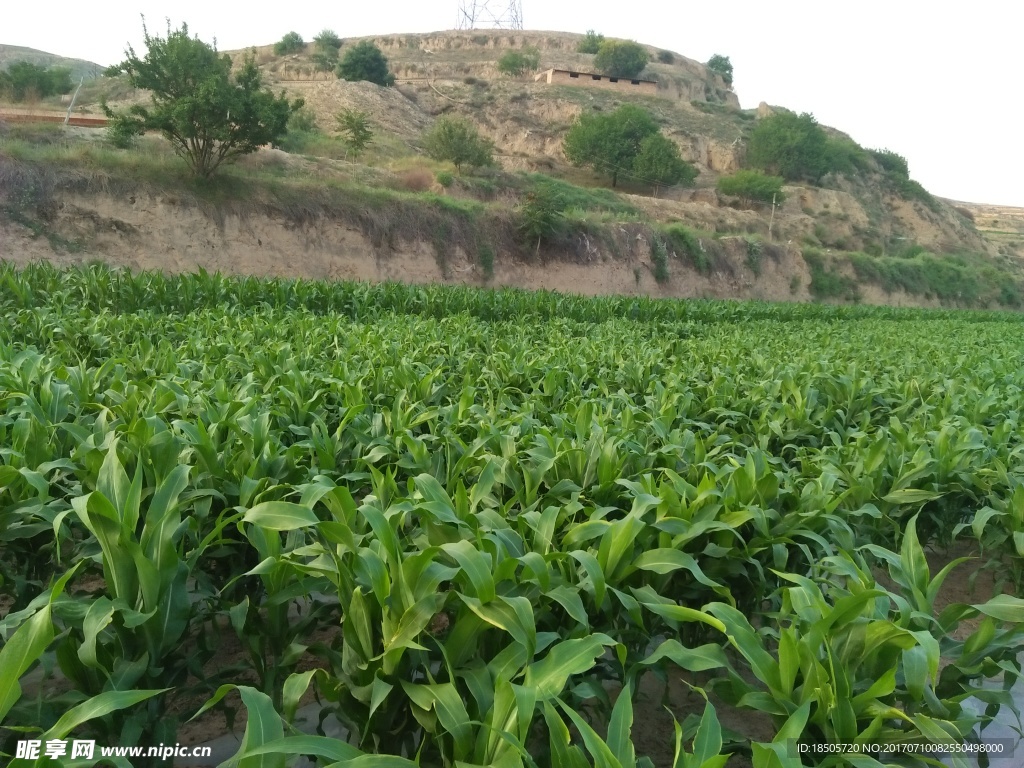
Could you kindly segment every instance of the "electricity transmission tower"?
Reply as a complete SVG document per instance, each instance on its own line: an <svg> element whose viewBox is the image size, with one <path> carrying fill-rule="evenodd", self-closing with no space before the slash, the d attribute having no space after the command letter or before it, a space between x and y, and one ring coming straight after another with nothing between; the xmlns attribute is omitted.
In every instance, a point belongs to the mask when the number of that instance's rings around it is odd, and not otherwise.
<svg viewBox="0 0 1024 768"><path fill-rule="evenodd" d="M523 30L522 0L459 0L459 6L457 24L457 29L494 28Z"/></svg>

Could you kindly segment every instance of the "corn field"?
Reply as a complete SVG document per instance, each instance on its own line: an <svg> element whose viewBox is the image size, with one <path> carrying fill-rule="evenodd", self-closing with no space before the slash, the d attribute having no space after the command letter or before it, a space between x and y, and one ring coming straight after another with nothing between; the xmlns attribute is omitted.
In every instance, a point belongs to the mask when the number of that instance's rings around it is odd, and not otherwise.
<svg viewBox="0 0 1024 768"><path fill-rule="evenodd" d="M1012 707L1024 636L1024 467L1024 317L1008 314L574 297L516 291L132 274L95 266L66 271L41 267L0 269L0 747L12 767L62 763L13 757L17 739L94 738L105 744L174 743L186 721L218 710L235 714L245 733L232 767L285 768L302 756L319 766L409 766L775 768L936 764L924 755L796 754L791 744L971 742L999 710ZM640 681L648 675L688 680L706 701L663 735L673 762L656 764L631 738ZM943 602L943 583L955 567L996 573L998 592L972 604ZM295 728L296 711L309 700L344 725L345 740ZM775 739L755 742L721 723L725 709L746 711L773 724ZM976 554L932 572L925 554L960 544ZM31 678L63 680L60 694L44 695ZM160 765L117 758L63 764ZM981 716L964 704L970 697L985 704Z"/></svg>

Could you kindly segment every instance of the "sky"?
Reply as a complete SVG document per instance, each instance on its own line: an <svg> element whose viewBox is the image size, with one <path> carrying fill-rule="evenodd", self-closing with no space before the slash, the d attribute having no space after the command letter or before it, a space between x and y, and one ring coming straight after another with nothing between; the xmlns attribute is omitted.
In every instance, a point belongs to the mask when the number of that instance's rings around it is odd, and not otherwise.
<svg viewBox="0 0 1024 768"><path fill-rule="evenodd" d="M675 0L633 0L629 3L522 0L525 29L582 33L591 28L609 37L632 39L705 62L715 52L729 57L734 67L734 89L745 109L763 102L813 114L819 122L845 131L864 147L890 149L907 157L912 175L934 194L958 200L1024 207L1024 143L1021 139L1024 110L1024 4L1014 0L974 0L968 3L933 3L922 0L861 0L857 2L786 0L707 0L697 3ZM0 23L0 43L25 46L106 65L119 62L128 43L143 54L141 13L153 33L163 33L168 16L173 26L187 21L191 32L225 50L272 43L292 29L308 40L326 27L343 37L436 31L455 27L460 0L391 0L387 2L281 3L253 4L240 14L238 4L204 0L102 0L99 4L53 0L45 3L5 0ZM498 8L504 0L490 0Z"/></svg>

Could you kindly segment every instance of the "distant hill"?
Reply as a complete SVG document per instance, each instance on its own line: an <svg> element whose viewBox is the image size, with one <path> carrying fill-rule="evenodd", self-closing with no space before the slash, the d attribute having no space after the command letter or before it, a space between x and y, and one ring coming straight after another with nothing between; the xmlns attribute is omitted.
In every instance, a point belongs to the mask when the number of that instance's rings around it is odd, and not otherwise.
<svg viewBox="0 0 1024 768"><path fill-rule="evenodd" d="M6 69L10 64L21 61L41 66L62 66L70 69L73 82L83 77L88 80L100 76L105 68L96 63L79 59L68 58L26 47L0 44L0 70Z"/></svg>

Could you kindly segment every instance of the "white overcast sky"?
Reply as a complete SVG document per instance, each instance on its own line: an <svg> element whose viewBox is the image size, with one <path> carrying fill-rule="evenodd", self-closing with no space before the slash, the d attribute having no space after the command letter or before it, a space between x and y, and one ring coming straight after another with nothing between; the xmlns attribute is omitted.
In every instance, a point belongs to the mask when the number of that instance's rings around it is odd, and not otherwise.
<svg viewBox="0 0 1024 768"><path fill-rule="evenodd" d="M1024 4L1018 0L975 0L965 3L901 0L845 2L790 0L702 0L634 0L630 2L560 2L556 0L522 0L526 29L584 32L588 29L665 48L703 62L716 52L729 56L735 68L734 87L745 109L763 102L813 113L820 122L844 130L865 147L886 147L908 157L912 175L935 194L956 199L1024 207L1024 143L1021 139L1024 110ZM341 37L449 29L455 26L459 0L417 0L253 3L240 5L213 0L100 0L96 2L2 0L0 43L26 46L107 65L119 61L127 43L143 52L140 13L145 15L151 31L163 32L167 16L224 50L271 43L292 29L309 39L323 28L333 28Z"/></svg>

